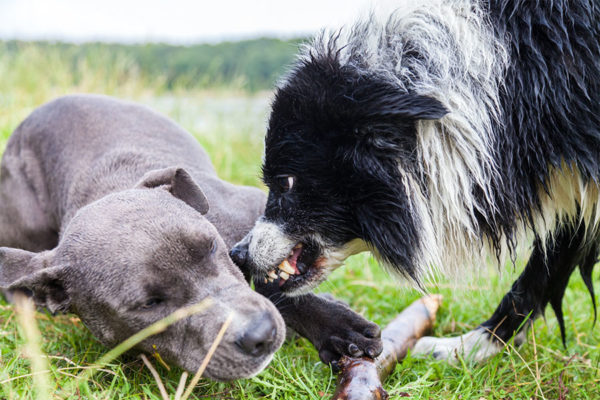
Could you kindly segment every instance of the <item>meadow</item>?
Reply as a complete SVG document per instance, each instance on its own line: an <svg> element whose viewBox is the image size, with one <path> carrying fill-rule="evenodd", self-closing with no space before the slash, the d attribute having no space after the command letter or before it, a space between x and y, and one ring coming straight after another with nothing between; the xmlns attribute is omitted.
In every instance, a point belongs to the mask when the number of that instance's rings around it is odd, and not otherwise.
<svg viewBox="0 0 600 400"><path fill-rule="evenodd" d="M65 61L64 53L58 47L50 50L24 44L16 51L8 52L0 46L0 152L17 125L36 107L62 94L87 92L106 94L146 104L168 115L192 133L208 151L221 178L239 184L259 186L262 143L271 94L269 90L248 90L242 85L219 85L215 87L165 86L166 75L147 75L133 59L124 54L116 57L108 50L97 49L93 58L73 64ZM527 337L527 344L517 349L509 342L503 352L479 365L462 360L455 364L408 356L384 385L392 398L439 399L600 399L600 329L593 324L592 304L580 276L575 272L567 290L563 306L567 331L567 349L562 346L557 320L551 310L534 324ZM0 399L162 399L156 379L142 361L132 354L120 357L99 368L92 369L98 359L110 351L95 340L75 315L54 316L42 311L36 312L30 322L9 303L0 300ZM328 399L334 391L336 378L328 367L320 362L317 353L307 340L296 337L287 341L269 366L254 378L225 383L201 379L190 399ZM523 266L521 261L498 269L491 265L481 267L472 278L450 280L439 278L427 284L427 291L444 295L433 335L459 335L475 327L490 315ZM390 278L368 254L362 254L352 258L319 288L347 302L367 318L384 325L421 294L407 283ZM149 358L169 395L173 397L183 371ZM600 273L594 273L596 293L600 292ZM34 341L37 337L40 346L37 352ZM78 374L89 373L78 380Z"/></svg>

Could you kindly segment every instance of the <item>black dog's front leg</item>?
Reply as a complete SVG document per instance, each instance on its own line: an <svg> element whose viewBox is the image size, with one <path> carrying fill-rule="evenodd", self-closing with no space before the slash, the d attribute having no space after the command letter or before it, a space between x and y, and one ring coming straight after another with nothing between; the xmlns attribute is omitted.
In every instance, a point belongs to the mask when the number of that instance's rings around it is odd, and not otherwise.
<svg viewBox="0 0 600 400"><path fill-rule="evenodd" d="M337 361L343 355L358 357L365 355L373 358L379 355L382 350L381 332L379 327L352 310L345 303L323 295L308 294L295 297L288 297L280 291L277 282L268 284L254 282L256 290L274 303L282 315L287 325L306 338L318 349L320 359L325 363L335 366Z"/></svg>

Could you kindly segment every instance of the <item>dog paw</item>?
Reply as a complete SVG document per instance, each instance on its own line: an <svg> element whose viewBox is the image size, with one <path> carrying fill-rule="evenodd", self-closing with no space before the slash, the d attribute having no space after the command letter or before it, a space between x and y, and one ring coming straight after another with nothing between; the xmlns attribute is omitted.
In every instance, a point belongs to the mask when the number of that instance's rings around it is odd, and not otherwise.
<svg viewBox="0 0 600 400"><path fill-rule="evenodd" d="M366 356L371 358L375 358L382 352L383 348L381 337L381 331L379 326L367 320L347 307L342 310L339 310L329 323L327 329L322 330L320 336L316 341L320 359L325 363L330 364L335 368L338 360L345 355L353 357L359 357Z"/></svg>
<svg viewBox="0 0 600 400"><path fill-rule="evenodd" d="M424 337L418 340L411 353L414 355L430 355L439 360L446 360L451 362L455 362L460 358L478 362L482 361L500 352L502 346L495 340L483 328L478 328L461 336L448 338Z"/></svg>

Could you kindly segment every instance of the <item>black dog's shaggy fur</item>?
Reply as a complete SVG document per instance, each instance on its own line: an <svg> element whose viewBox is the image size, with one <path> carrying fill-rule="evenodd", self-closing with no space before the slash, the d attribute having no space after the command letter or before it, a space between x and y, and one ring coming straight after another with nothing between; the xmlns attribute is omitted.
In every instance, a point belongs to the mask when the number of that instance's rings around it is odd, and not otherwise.
<svg viewBox="0 0 600 400"><path fill-rule="evenodd" d="M592 274L599 252L600 106L600 5L594 0L555 0L547 3L518 0L432 0L407 2L382 23L375 16L345 32L320 37L306 50L276 93L265 144L264 180L271 190L263 222L275 224L288 242L303 242L316 256L299 256L300 271L323 268L331 251L343 252L348 243L359 239L390 267L418 282L431 265L447 265L455 271L467 263L482 262L481 250L489 250L500 260L507 255L514 259L518 244L533 234L535 246L525 270L489 320L482 325L504 342L519 331L525 318L538 316L549 302L554 307L564 336L561 302L570 274L578 265L593 299ZM295 278L281 289L306 287L308 279ZM255 262L261 246L251 244L248 259ZM263 274L273 265L255 265L256 273ZM291 189L286 179L291 175L295 180Z"/></svg>

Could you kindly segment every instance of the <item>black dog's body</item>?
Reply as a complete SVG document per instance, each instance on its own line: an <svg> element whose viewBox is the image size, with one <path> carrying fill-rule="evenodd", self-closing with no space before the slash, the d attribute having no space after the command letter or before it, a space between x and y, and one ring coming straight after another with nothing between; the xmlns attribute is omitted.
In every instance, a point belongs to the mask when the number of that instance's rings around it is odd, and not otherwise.
<svg viewBox="0 0 600 400"><path fill-rule="evenodd" d="M600 6L593 0L561 0L536 4L517 0L468 1L464 0L407 1L382 24L374 17L353 27L350 32L317 39L277 90L267 134L264 179L271 191L264 216L233 253L248 251L240 261L250 264L260 276L287 257L297 272L280 287L293 295L315 287L349 255L368 248L394 269L418 282L433 264L455 271L484 261L485 249L501 260L508 255L514 259L518 244L533 232L534 249L525 270L493 315L482 327L458 339L422 339L416 351L428 352L435 348L439 357L451 357L460 346L469 351L479 346L475 358L483 359L500 348L489 336L505 341L518 332L525 318L538 316L549 302L554 307L564 332L560 304L570 275L578 265L593 298L591 274L598 255L600 152ZM267 240L272 243L267 252L263 243Z"/></svg>
<svg viewBox="0 0 600 400"><path fill-rule="evenodd" d="M535 239L533 250L524 271L504 298L491 318L481 325L505 342L520 329L525 319L540 316L549 302L559 321L563 342L565 334L561 303L570 275L578 266L595 305L592 271L598 260L599 242L596 221L590 221L578 210L567 216L550 216L559 219L553 232L540 232L544 224L536 223L536 215L543 207L540 189L551 198L563 195L556 192L565 189L548 187L557 169L597 191L591 202L582 206L597 208L599 200L597 189L600 175L600 50L598 38L600 33L600 10L594 1L557 1L550 6L528 7L524 1L492 1L490 5L490 13L497 35L510 38L508 43L511 62L504 80L505 89L499 92L504 118L496 126L496 159L501 173L498 182L493 185L496 210L480 219L483 233L497 241L502 238L511 242L520 223L524 223L536 233L548 239ZM576 210L583 205L576 202Z"/></svg>

